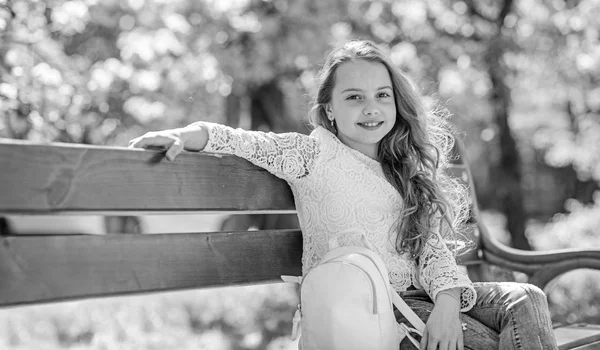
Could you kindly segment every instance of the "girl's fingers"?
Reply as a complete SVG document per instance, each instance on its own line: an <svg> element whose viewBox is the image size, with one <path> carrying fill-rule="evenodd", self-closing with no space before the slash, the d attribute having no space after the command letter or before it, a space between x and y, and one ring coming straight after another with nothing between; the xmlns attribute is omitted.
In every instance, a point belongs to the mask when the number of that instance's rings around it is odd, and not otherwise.
<svg viewBox="0 0 600 350"><path fill-rule="evenodd" d="M161 147L167 149L166 154L167 159L171 161L179 154L184 150L184 146L180 138L176 136L167 134L148 133L140 137L134 139L130 141L128 147L131 148L138 148Z"/></svg>
<svg viewBox="0 0 600 350"><path fill-rule="evenodd" d="M147 133L142 136L136 138L130 141L128 147L131 148L143 148L150 145L153 145L154 142L158 142L156 140L156 136L150 133Z"/></svg>
<svg viewBox="0 0 600 350"><path fill-rule="evenodd" d="M427 350L438 350L438 345L439 345L438 343L434 343L434 342L430 340L428 341Z"/></svg>
<svg viewBox="0 0 600 350"><path fill-rule="evenodd" d="M129 144L129 148L145 148L151 146L164 146L164 142L161 142L162 138L161 138L154 136L149 136L145 135L132 140L131 140Z"/></svg>
<svg viewBox="0 0 600 350"><path fill-rule="evenodd" d="M421 339L420 346L420 350L427 350L428 334L427 326L426 328L425 326Z"/></svg>
<svg viewBox="0 0 600 350"><path fill-rule="evenodd" d="M154 146L157 147L163 147L167 148L173 143L176 137L168 135L157 135L148 133L140 137L134 139L129 142L129 148L145 148Z"/></svg>
<svg viewBox="0 0 600 350"><path fill-rule="evenodd" d="M173 141L166 153L166 157L171 161L173 161L176 156L183 151L184 148L182 143L180 139L175 137Z"/></svg>
<svg viewBox="0 0 600 350"><path fill-rule="evenodd" d="M128 144L128 148L136 148L137 143L139 139L140 138L137 138L130 140Z"/></svg>
<svg viewBox="0 0 600 350"><path fill-rule="evenodd" d="M463 336L461 335L458 340L457 345L457 349L460 350L464 350Z"/></svg>

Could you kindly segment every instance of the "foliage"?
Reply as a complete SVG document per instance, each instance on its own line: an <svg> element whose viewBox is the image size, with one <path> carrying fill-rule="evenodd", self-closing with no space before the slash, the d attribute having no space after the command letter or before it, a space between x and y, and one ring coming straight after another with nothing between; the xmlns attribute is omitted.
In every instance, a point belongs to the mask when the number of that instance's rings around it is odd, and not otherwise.
<svg viewBox="0 0 600 350"><path fill-rule="evenodd" d="M529 34L523 37L523 47L527 49L520 56L512 58L512 63L523 78L521 84L514 84L514 95L518 96L519 120L527 130L533 130L532 146L540 151L545 163L557 168L573 167L579 182L596 182L595 190L586 199L572 198L565 201L564 212L554 215L549 223L532 222L529 231L539 249L600 247L600 193L597 189L600 181L600 125L600 45L597 38L600 33L600 2L591 1L540 3L528 7L537 14L529 19ZM558 280L549 295L554 317L564 322L598 322L600 315L598 292L600 288L600 273L594 271L578 270L565 275Z"/></svg>
<svg viewBox="0 0 600 350"><path fill-rule="evenodd" d="M485 164L498 158L497 130L488 98L492 92L485 61L490 47L503 47L508 86L513 90L514 109L511 124L516 135L536 133L533 143L537 149L547 150L546 159L550 164L564 166L573 163L578 170L597 163L589 158L596 133L598 101L598 44L597 0L547 2L536 0L518 2L504 20L504 39L496 39L492 18L497 15L501 3L440 0L394 2L355 0L346 5L345 1L273 1L245 0L229 1L93 0L55 1L2 0L0 27L2 31L0 101L0 136L56 141L124 145L129 138L146 130L177 126L199 119L223 121L227 96L247 94L254 87L275 80L286 94L293 118L301 119L307 108L306 94L311 92L315 71L331 45L353 37L372 39L387 45L393 61L413 76L425 94L435 94L447 103L455 114L455 121L466 134L472 161L479 165L475 175L479 183L485 183L488 176ZM489 190L485 187L480 191L487 199Z"/></svg>
<svg viewBox="0 0 600 350"><path fill-rule="evenodd" d="M294 79L326 50L326 45L302 45L303 41L318 37L317 33L327 31L328 21L317 21L313 13L335 12L335 2L298 1L291 4L278 4L260 1L211 2L142 0L125 2L81 0L44 2L40 1L16 0L5 3L2 9L3 38L0 50L4 59L1 63L3 80L0 90L2 114L7 116L0 127L4 136L42 140L102 144L124 144L128 138L145 130L177 126L201 118L205 120L222 120L224 99L235 89L237 93L244 93L249 87L289 74Z"/></svg>
<svg viewBox="0 0 600 350"><path fill-rule="evenodd" d="M295 287L288 284L222 288L214 290L188 291L141 296L91 300L25 307L7 311L0 311L0 348L5 349L153 349L189 349L228 350L265 349L280 350L291 349L294 345L289 338L293 311L298 302Z"/></svg>

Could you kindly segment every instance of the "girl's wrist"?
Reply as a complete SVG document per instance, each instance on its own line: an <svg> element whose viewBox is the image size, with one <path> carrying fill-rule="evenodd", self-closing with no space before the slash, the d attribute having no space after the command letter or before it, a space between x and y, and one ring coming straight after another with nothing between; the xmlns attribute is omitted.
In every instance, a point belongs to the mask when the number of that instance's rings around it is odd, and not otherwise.
<svg viewBox="0 0 600 350"><path fill-rule="evenodd" d="M455 304L459 309L460 307L460 296L457 297L454 293L443 291L439 292L437 298L436 297L436 302L449 303Z"/></svg>
<svg viewBox="0 0 600 350"><path fill-rule="evenodd" d="M208 141L208 128L202 122L197 122L186 126L182 128L175 129L176 134L181 140L184 146L184 150L198 152L205 148Z"/></svg>

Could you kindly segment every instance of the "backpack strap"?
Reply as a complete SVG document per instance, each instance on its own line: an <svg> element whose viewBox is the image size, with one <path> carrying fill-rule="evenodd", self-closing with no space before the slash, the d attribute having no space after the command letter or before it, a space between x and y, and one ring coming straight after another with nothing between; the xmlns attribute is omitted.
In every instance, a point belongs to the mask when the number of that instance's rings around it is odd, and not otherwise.
<svg viewBox="0 0 600 350"><path fill-rule="evenodd" d="M400 333L403 335L401 339L405 337L407 337L412 344L417 348L420 348L420 342L415 338L411 335L411 332L418 334L422 337L422 333L413 328L408 327L403 323L399 323L398 326Z"/></svg>
<svg viewBox="0 0 600 350"><path fill-rule="evenodd" d="M415 327L417 331L421 333L421 336L425 328L425 324L414 312L406 303L396 291L392 288L390 288L393 303L396 307L409 322Z"/></svg>
<svg viewBox="0 0 600 350"><path fill-rule="evenodd" d="M296 310L292 321L293 325L292 330L292 339L293 341L297 340L300 336L302 332L301 324L302 316L300 308L300 305L299 304L297 310Z"/></svg>
<svg viewBox="0 0 600 350"><path fill-rule="evenodd" d="M419 348L419 342L415 338L411 336L411 332L423 336L423 332L425 328L425 324L414 312L405 302L401 297L394 289L390 287L391 294L393 303L396 307L402 314L415 328L411 328L403 323L398 324L400 330L411 342L415 347Z"/></svg>

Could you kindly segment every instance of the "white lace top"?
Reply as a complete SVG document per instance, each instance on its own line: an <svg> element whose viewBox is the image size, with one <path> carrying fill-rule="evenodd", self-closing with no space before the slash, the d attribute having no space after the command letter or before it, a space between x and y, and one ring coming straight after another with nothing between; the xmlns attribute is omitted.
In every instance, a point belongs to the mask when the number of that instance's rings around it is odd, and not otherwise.
<svg viewBox="0 0 600 350"><path fill-rule="evenodd" d="M378 162L345 145L334 135L322 127L315 129L310 136L297 133L276 134L235 129L219 124L204 123L209 129L209 141L203 151L207 152L231 154L244 158L288 182L293 192L300 225L303 233L303 249L302 268L303 274L318 263L327 250L329 240L335 236L340 246L353 245L364 246L378 253L383 259L388 269L391 283L396 291L405 291L411 285L418 289L424 289L434 301L440 291L461 286L461 312L469 311L475 302L476 293L471 282L464 272L458 269L454 257L438 234L425 245L419 260L419 265L407 255L399 255L395 248L395 229L403 203L399 193L386 179Z"/></svg>

